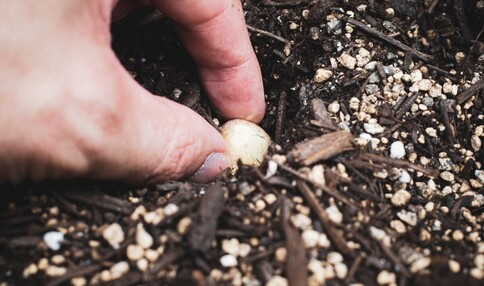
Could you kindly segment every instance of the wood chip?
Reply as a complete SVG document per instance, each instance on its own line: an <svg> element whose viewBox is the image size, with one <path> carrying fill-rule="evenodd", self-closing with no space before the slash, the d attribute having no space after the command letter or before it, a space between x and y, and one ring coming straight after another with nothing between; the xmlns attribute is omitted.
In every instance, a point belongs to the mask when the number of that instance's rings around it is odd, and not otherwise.
<svg viewBox="0 0 484 286"><path fill-rule="evenodd" d="M352 140L353 138L350 132L344 131L335 131L296 145L288 154L288 159L306 166L311 165L319 161L328 159L345 152L353 149Z"/></svg>
<svg viewBox="0 0 484 286"><path fill-rule="evenodd" d="M210 249L213 239L215 238L218 218L223 210L224 204L224 191L220 182L216 182L215 185L208 189L206 193L202 198L200 204L196 218L189 234L189 243L193 250L204 252L208 251Z"/></svg>

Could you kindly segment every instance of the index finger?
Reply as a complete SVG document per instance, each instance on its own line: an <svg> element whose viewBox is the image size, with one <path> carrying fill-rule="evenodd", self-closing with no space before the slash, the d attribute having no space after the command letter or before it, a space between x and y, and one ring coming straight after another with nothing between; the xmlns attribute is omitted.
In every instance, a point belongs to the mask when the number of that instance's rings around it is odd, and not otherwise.
<svg viewBox="0 0 484 286"><path fill-rule="evenodd" d="M244 18L241 4L239 0L155 0L153 4L176 23L179 34L186 47L198 66L201 81L213 105L225 119L241 118L256 122L260 122L264 116L265 108L264 94L260 67L250 42Z"/></svg>

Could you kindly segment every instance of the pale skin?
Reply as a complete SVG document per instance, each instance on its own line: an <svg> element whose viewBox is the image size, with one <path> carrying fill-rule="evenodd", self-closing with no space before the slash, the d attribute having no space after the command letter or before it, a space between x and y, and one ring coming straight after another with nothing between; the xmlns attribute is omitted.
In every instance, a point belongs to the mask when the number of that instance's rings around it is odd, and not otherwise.
<svg viewBox="0 0 484 286"><path fill-rule="evenodd" d="M119 17L135 7L144 5L143 1L85 0L1 1L0 16L0 183L75 177L125 181L138 184L152 184L168 180L186 178L201 182L208 182L230 165L225 144L220 134L195 112L165 98L153 95L136 83L119 62L110 47L109 26L113 15ZM243 118L257 123L263 119L265 107L260 68L249 40L239 0L157 0L150 3L175 22L181 39L198 66L200 80L214 108L224 119Z"/></svg>

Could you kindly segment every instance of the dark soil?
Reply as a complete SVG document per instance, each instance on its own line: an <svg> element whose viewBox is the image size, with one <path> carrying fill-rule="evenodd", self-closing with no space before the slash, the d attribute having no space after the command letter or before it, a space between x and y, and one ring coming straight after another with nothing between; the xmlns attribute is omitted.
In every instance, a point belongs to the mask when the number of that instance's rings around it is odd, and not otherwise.
<svg viewBox="0 0 484 286"><path fill-rule="evenodd" d="M478 144L483 139L484 115L483 81L484 46L482 39L484 12L483 1L444 0L408 1L404 0L344 1L267 0L243 2L251 38L262 68L267 102L266 116L261 125L273 138L274 144L266 161L260 168L242 167L236 176L225 175L215 183L202 185L185 182L171 182L148 188L138 188L117 183L68 181L2 187L0 217L0 285L291 285L482 285L484 274L484 149ZM209 120L216 118L199 84L195 68L179 41L170 21L154 11L142 11L112 25L113 47L121 61L137 81L150 91L189 106ZM127 257L128 246L136 244L137 227L140 223L154 241L142 258L131 260ZM348 69L337 61L343 53L363 61L363 48L369 51L373 65ZM116 249L103 236L106 226L121 225L124 237ZM66 234L59 250L51 250L42 237L51 230ZM404 143L406 154L402 159L391 158L390 146L395 140ZM316 70L323 67L334 72L330 78L320 84L314 80ZM112 265L126 260L130 268L113 279ZM227 252L236 252L237 265L224 267ZM375 122L385 129L362 139ZM312 245L309 236L319 234L318 242ZM359 27L357 23L371 24L371 28ZM302 143L315 138L310 145Z"/></svg>

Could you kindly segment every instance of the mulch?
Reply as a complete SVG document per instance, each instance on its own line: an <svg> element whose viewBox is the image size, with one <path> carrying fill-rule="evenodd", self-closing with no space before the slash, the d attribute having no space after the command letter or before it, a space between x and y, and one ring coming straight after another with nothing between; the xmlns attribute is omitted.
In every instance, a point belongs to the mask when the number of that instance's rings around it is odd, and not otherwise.
<svg viewBox="0 0 484 286"><path fill-rule="evenodd" d="M483 32L484 10L482 1L444 0L410 1L403 0L347 1L270 0L243 1L250 37L262 68L268 110L261 125L274 141L262 167L240 166L237 175L224 174L213 183L203 184L175 181L144 188L113 182L83 181L60 181L2 187L0 205L0 285L292 285L482 285L484 277L484 150L482 146L484 122L484 56ZM191 108L213 123L220 120L210 106L198 81L195 67L180 43L170 21L155 11L140 11L112 25L113 47L121 62L136 80L152 93L165 96ZM45 243L44 234L52 231L65 234L57 251ZM119 246L109 242L107 228L118 224L122 231ZM152 238L139 257L130 251L143 244L140 227ZM331 76L320 83L314 79L317 69L331 70ZM397 141L404 144L404 156L396 156L392 146Z"/></svg>

